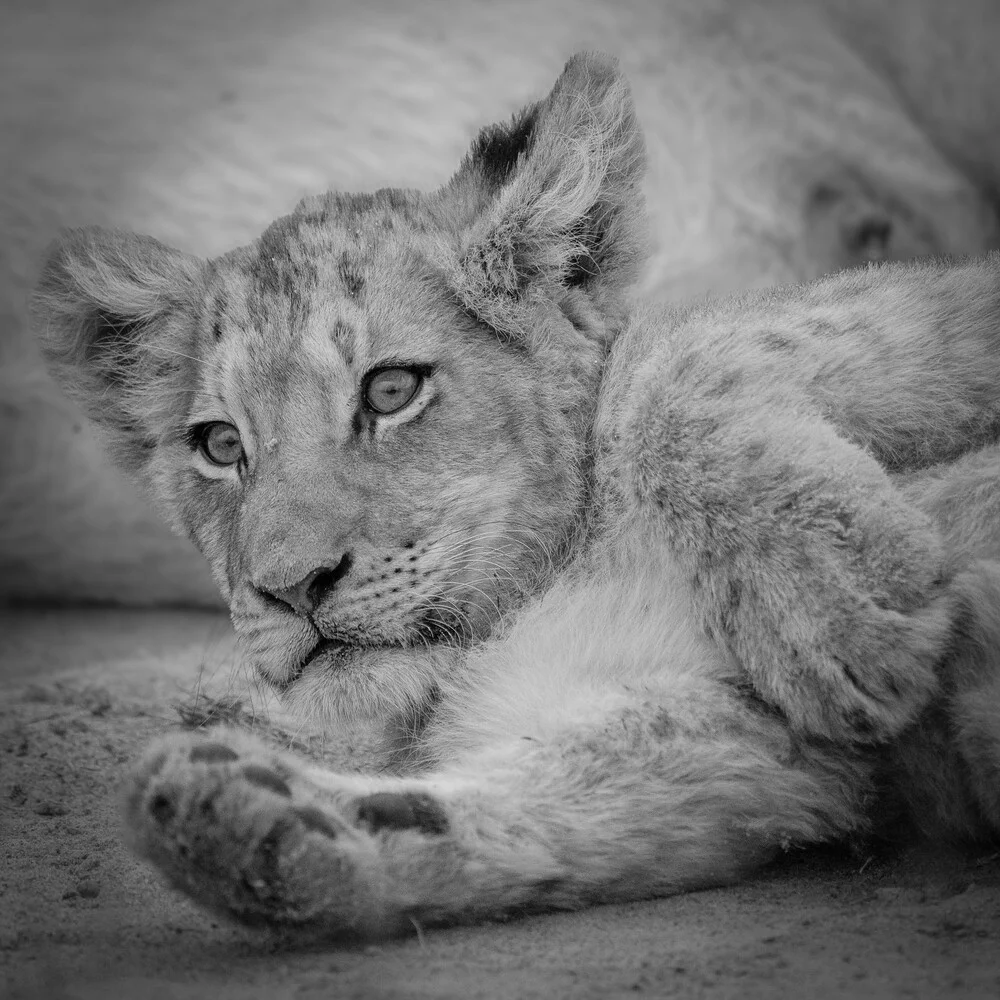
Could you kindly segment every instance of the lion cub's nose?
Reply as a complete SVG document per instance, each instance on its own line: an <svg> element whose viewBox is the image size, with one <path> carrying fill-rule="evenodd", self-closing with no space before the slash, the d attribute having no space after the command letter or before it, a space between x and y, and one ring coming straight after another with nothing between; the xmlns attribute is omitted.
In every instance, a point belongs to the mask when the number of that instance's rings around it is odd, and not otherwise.
<svg viewBox="0 0 1000 1000"><path fill-rule="evenodd" d="M289 587L281 589L266 589L266 593L286 604L299 614L308 617L323 601L349 570L352 564L352 559L350 553L346 553L334 567L322 566L313 570L299 582Z"/></svg>

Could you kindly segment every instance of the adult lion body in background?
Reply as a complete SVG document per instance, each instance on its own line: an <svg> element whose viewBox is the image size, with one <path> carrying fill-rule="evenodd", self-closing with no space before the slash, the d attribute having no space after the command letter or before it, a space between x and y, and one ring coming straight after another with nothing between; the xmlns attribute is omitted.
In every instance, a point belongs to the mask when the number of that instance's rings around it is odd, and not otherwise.
<svg viewBox="0 0 1000 1000"><path fill-rule="evenodd" d="M78 415L52 389L26 333L24 302L45 242L61 225L100 223L144 231L191 252L211 255L248 239L303 194L330 187L356 191L403 183L428 190L445 180L474 129L519 107L573 50L597 47L619 53L634 89L650 152L647 191L655 246L641 287L648 294L679 300L814 276L866 259L934 252L977 253L996 243L995 197L1000 159L996 5L986 0L903 0L872 5L865 0L660 0L354 2L203 2L175 0L139 5L116 0L56 1L5 10L0 56L3 86L0 295L0 431L0 598L44 601L207 602L216 600L201 561L185 543L169 535L103 458Z"/></svg>

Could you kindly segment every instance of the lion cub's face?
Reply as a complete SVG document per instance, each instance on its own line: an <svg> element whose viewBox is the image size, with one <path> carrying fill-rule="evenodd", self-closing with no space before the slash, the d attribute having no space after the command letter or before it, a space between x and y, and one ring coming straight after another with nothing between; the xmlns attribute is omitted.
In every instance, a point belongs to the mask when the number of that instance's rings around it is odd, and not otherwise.
<svg viewBox="0 0 1000 1000"><path fill-rule="evenodd" d="M36 300L47 355L55 374L102 426L121 465L144 485L168 517L197 542L227 597L246 655L262 675L304 701L334 697L348 713L412 710L434 688L437 651L481 639L561 555L584 506L587 441L606 349L624 313L623 293L640 263L642 143L626 85L611 62L582 56L572 60L550 96L505 125L485 129L450 184L431 195L395 191L308 199L250 246L207 264L144 238L90 229L69 233L50 256Z"/></svg>
<svg viewBox="0 0 1000 1000"><path fill-rule="evenodd" d="M461 309L398 199L384 199L352 215L349 226L331 226L320 202L273 226L256 245L227 256L210 269L188 348L194 362L185 374L184 419L174 442L159 449L159 493L207 557L228 599L247 655L265 676L284 686L306 673L352 670L359 661L352 648L410 646L481 638L559 548L580 502L579 431L566 412L583 406L574 362L550 373L536 353L513 348Z"/></svg>

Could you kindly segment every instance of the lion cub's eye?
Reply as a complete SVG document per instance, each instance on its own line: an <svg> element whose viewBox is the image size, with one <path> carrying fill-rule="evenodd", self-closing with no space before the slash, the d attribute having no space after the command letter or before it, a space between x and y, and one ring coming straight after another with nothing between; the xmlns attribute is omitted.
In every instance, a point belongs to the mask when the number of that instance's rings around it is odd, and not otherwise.
<svg viewBox="0 0 1000 1000"><path fill-rule="evenodd" d="M421 375L412 370L404 368L387 368L374 372L368 379L364 392L364 402L371 410L381 414L392 414L402 409L413 399L420 387L422 380Z"/></svg>
<svg viewBox="0 0 1000 1000"><path fill-rule="evenodd" d="M243 451L241 439L238 429L233 425L223 422L213 422L203 425L200 429L198 436L198 445L203 455L214 464L222 466L228 466L236 463L243 457Z"/></svg>

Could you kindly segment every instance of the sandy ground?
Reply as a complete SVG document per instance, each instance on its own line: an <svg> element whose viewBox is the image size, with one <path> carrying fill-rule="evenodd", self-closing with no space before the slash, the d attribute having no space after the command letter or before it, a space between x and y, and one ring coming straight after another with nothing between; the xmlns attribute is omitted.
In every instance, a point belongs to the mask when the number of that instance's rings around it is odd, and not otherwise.
<svg viewBox="0 0 1000 1000"><path fill-rule="evenodd" d="M409 939L364 947L325 947L272 937L220 923L161 885L155 873L130 857L119 837L116 796L121 771L146 741L178 724L177 704L191 703L192 692L242 692L246 712L268 710L239 676L227 622L211 614L116 612L0 612L0 996L12 998L251 998L591 997L775 998L779 997L1000 997L1000 853L922 847L872 856L801 851L744 885L661 900L477 927L430 931ZM328 758L347 751L343 743L326 744Z"/></svg>

